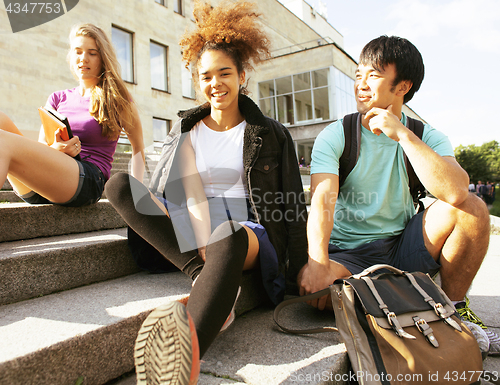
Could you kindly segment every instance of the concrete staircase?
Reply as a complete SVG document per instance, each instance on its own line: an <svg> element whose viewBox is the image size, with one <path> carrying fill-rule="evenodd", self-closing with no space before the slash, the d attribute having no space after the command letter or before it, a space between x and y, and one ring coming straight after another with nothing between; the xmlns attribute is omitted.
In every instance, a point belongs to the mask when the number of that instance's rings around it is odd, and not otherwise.
<svg viewBox="0 0 500 385"><path fill-rule="evenodd" d="M114 380L133 370L133 344L141 324L150 311L162 303L181 298L189 293L191 281L179 271L157 275L140 272L133 261L127 246L125 223L106 199L94 205L80 208L67 208L49 205L30 205L20 202L6 183L0 194L0 201L13 201L0 204L0 384L13 385L79 385L116 383L129 380L133 384L133 378ZM271 384L293 382L293 374L306 370L344 372L346 365L345 350L336 337L308 338L280 334L273 325L270 308L260 307L237 319L231 331L222 334L204 357L200 384L219 384L222 377L229 383ZM241 295L236 307L237 315L261 305L265 296L258 272L244 274ZM117 154L112 173L127 170L127 155ZM317 314L298 321L302 328L312 322L331 322ZM239 363L244 366L250 359L259 370L249 370L250 375L240 371ZM272 380L280 372L280 380ZM278 372L273 364L282 366ZM320 380L309 383L326 383Z"/></svg>

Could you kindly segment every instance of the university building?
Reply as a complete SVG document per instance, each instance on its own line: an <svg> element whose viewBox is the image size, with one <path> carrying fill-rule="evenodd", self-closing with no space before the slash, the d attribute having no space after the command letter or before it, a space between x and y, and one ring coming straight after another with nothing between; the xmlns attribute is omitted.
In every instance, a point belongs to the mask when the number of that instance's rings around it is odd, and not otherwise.
<svg viewBox="0 0 500 385"><path fill-rule="evenodd" d="M149 151L158 148L177 118L177 110L190 108L198 104L189 71L184 68L178 41L186 29L193 28L192 0L80 0L68 11L66 0L65 14L46 23L14 34L9 25L9 14L5 8L0 10L0 92L2 96L0 109L7 113L24 134L36 140L40 126L37 107L45 104L49 95L57 90L75 87L77 83L70 72L67 60L69 31L74 24L88 22L98 25L113 39L122 68L122 74L134 99L138 104L146 145ZM343 36L327 22L325 17L303 0L259 0L257 4L263 28L271 40L273 58L257 67L255 72L248 74L250 96L261 108L265 114L282 122L290 131L295 142L298 157L304 156L306 163L310 163L310 152L316 136L326 125L348 113L356 111L353 90L356 61L343 50ZM419 117L406 106L404 111L411 116ZM214 5L220 0L210 0Z"/></svg>

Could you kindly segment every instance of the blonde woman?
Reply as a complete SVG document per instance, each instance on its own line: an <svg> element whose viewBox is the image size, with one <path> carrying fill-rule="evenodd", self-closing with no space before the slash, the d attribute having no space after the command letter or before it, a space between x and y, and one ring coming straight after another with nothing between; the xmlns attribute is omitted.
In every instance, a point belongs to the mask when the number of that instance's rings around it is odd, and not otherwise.
<svg viewBox="0 0 500 385"><path fill-rule="evenodd" d="M7 116L0 112L0 181L2 185L7 177L16 192L26 202L34 204L45 204L49 203L75 207L95 203L100 199L106 182L110 176L111 165L120 133L124 131L132 145L133 155L132 175L142 182L144 166L144 148L141 125L137 109L120 75L120 69L113 46L107 36L100 28L90 24L83 24L74 27L70 34L70 50L68 54L70 69L80 84L75 88L54 92L48 99L46 106L51 107L67 117L74 136L68 141L63 140L59 132L55 134L54 143L48 147L42 127L38 143L22 136L21 132ZM75 155L80 155L80 160L74 159Z"/></svg>

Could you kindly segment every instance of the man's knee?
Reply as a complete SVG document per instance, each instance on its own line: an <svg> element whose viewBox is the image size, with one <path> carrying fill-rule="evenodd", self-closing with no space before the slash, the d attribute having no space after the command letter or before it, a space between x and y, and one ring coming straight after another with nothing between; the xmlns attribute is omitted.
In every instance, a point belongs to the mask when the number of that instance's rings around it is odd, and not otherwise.
<svg viewBox="0 0 500 385"><path fill-rule="evenodd" d="M489 218L489 211L486 205L483 200L473 193L469 193L467 198L461 205L456 208L457 212L457 216L459 220L469 221L472 223L476 223L479 225L489 226L490 219Z"/></svg>
<svg viewBox="0 0 500 385"><path fill-rule="evenodd" d="M476 195L470 192L465 201L457 206L453 206L441 201L437 201L427 209L434 212L433 216L437 215L442 218L454 218L454 222L458 223L463 222L473 222L484 223L486 220L489 224L489 212L485 203Z"/></svg>

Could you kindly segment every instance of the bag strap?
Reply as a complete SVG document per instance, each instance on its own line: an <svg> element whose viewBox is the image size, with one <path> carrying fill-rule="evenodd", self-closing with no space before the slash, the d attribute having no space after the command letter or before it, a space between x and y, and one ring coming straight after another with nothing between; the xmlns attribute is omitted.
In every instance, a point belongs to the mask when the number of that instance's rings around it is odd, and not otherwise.
<svg viewBox="0 0 500 385"><path fill-rule="evenodd" d="M498 373L499 372L491 372L487 370L483 370L483 372L480 377L486 381L491 382L491 383L496 385L500 385L500 379Z"/></svg>
<svg viewBox="0 0 500 385"><path fill-rule="evenodd" d="M424 299L424 301L428 303L434 310L437 315L450 326L461 332L462 330L461 326L454 320L450 317L456 312L447 312L444 306L440 303L436 303L433 298L428 295L425 291L417 282L415 278L411 273L405 272L406 277L408 278L412 285L421 295Z"/></svg>
<svg viewBox="0 0 500 385"><path fill-rule="evenodd" d="M339 160L339 187L342 186L345 180L355 166L359 157L361 137L361 115L358 113L355 113L344 116L343 121L344 135L345 141L344 150Z"/></svg>
<svg viewBox="0 0 500 385"><path fill-rule="evenodd" d="M393 266L386 264L377 264L369 267L364 270L360 273L352 276L352 278L358 279L364 276L370 275L378 270L382 269L386 269L398 275L405 275L404 271L401 270Z"/></svg>
<svg viewBox="0 0 500 385"><path fill-rule="evenodd" d="M320 291L311 294L290 299L286 300L282 302L275 308L273 316L275 322L279 328L288 333L295 334L310 334L328 332L338 332L338 328L334 327L327 327L308 329L290 329L285 327L279 323L279 314L283 308L296 303L301 303L320 298L326 295L330 294L330 288L327 288Z"/></svg>
<svg viewBox="0 0 500 385"><path fill-rule="evenodd" d="M359 157L361 137L361 116L358 112L344 116L343 121L344 136L345 140L344 150L339 160L339 187L343 185L347 177L355 166ZM418 207L418 212L424 211L424 206L421 200L426 196L425 188L419 179L414 170L405 153L404 154L404 160L409 180L409 187L415 206ZM424 125L420 120L414 119L407 116L407 128L413 132L420 140L423 137Z"/></svg>
<svg viewBox="0 0 500 385"><path fill-rule="evenodd" d="M415 339L417 338L408 333L404 330L399 322L395 313L390 311L375 287L373 282L371 278L367 276L364 276L360 278L365 282L375 298L379 304L379 308L383 311L386 316L390 326L399 337L411 339Z"/></svg>
<svg viewBox="0 0 500 385"><path fill-rule="evenodd" d="M365 269L364 271L351 277L355 279L363 279L369 275L381 269L386 269L398 275L405 275L414 288L420 293L424 300L426 302L432 307L438 316L457 329L461 331L461 327L457 323L452 320L448 320L450 316L454 314L454 312L447 312L443 305L440 303L436 303L432 297L419 285L414 276L410 273L386 264L377 264ZM371 290L373 294L379 303L379 305L383 305L383 301L370 279L365 281Z"/></svg>
<svg viewBox="0 0 500 385"><path fill-rule="evenodd" d="M409 186L412 197L415 205L418 206L418 213L424 211L424 206L420 199L426 198L425 188L419 179L414 170L405 153L404 154L404 159L407 172L409 180ZM420 139L423 137L424 125L420 120L414 119L407 116L407 128L411 131Z"/></svg>

